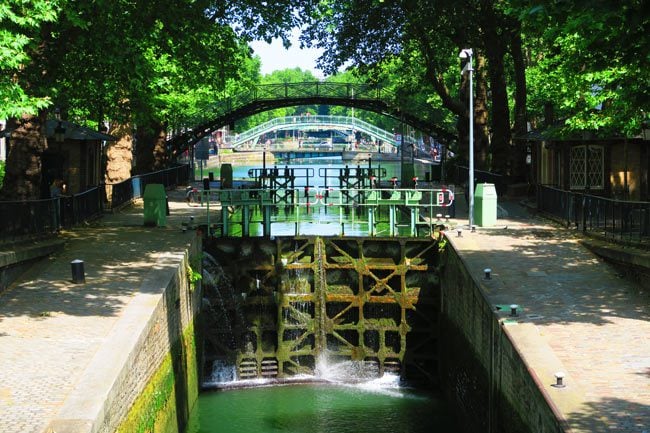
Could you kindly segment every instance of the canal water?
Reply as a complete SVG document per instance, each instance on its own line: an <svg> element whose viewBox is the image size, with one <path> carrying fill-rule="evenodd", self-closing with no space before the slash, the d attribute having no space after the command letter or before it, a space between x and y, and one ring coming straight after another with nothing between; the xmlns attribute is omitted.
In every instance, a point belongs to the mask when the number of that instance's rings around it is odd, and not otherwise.
<svg viewBox="0 0 650 433"><path fill-rule="evenodd" d="M338 169L348 168L353 170L358 169L366 170L371 169L381 182L387 182L393 177L401 178L401 161L362 161L358 163L350 162L344 162L339 158L314 158L307 160L300 160L290 164L281 163L273 164L266 164L267 171L274 168L282 169L295 169L296 179L295 186L302 187L306 185L306 175L310 174L309 186L337 186ZM232 165L234 179L250 179L251 170L262 170L262 164L254 165ZM195 177L199 180L202 173L203 177L207 177L209 172L213 173L215 180L220 178L220 166L211 168L204 168L202 172L199 168L195 168ZM432 168L430 164L416 163L414 167L414 175L423 181L426 177L426 173Z"/></svg>
<svg viewBox="0 0 650 433"><path fill-rule="evenodd" d="M278 386L206 392L200 395L198 403L190 417L187 433L377 433L429 433L458 431L448 408L440 397L432 393L383 385L374 382L366 384L344 385L322 384Z"/></svg>
<svg viewBox="0 0 650 433"><path fill-rule="evenodd" d="M187 433L379 433L385 432L418 433L458 432L458 422L451 416L452 412L438 393L400 386L398 376L387 374L381 378L359 382L359 378L327 380L307 384L300 383L244 388L229 388L202 392L189 420ZM340 234L339 213L320 207L311 210L307 218L303 219L298 230L297 225L276 223L292 210L279 209L278 214L274 214L273 235L293 235L297 229L300 234L331 235ZM340 161L315 161L311 164L288 165L288 168L312 169L314 177L308 181L310 186L336 186L337 176L326 180L322 175L346 166ZM361 209L355 217L354 212L345 215L345 234L367 234L368 228L363 219L366 210ZM400 176L400 162L386 162L379 164L372 164L373 170L382 169L382 182ZM249 178L249 170L261 167L233 166L234 179ZM416 166L415 174L423 179L427 166ZM262 219L258 209L252 212L252 220ZM252 224L251 235L255 236L262 229ZM377 226L377 234L381 235L385 230L380 222ZM230 234L237 235L238 225L233 223ZM305 186L305 179L300 179L295 186ZM227 375L226 382L232 381L235 373ZM340 373L342 369L334 367L332 371ZM213 170L216 179L219 175L218 170ZM278 165L278 169L284 169L285 165ZM366 162L361 168L369 168Z"/></svg>

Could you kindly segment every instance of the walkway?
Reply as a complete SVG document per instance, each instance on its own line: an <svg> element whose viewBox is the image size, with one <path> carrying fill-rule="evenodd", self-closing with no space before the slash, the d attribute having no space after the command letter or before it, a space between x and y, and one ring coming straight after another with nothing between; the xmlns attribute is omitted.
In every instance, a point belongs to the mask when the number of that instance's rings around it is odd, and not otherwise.
<svg viewBox="0 0 650 433"><path fill-rule="evenodd" d="M544 386L546 392L564 415L574 432L591 432L612 431L630 433L650 433L650 293L639 285L632 283L581 245L577 232L558 227L543 219L529 216L520 206L505 204L509 215L492 228L478 228L475 234L465 230L461 238L454 232L449 232L450 240L481 285L491 304L519 304L523 310L517 325L505 327ZM555 381L554 374L558 370L566 373L564 389L550 387ZM483 279L485 268L492 268L492 280ZM459 204L466 206L462 197Z"/></svg>
<svg viewBox="0 0 650 433"><path fill-rule="evenodd" d="M62 408L66 399L77 388L84 387L79 381L86 370L96 368L95 353L111 344L118 353L122 348L119 341L110 341L110 334L120 321L126 321L136 313L129 305L139 298L158 294L160 290L151 276L155 268L157 274L174 271L194 233L182 233L180 226L197 209L189 208L184 202L183 192L172 193L171 214L166 228L147 228L142 225L142 203L119 214L108 215L98 222L63 234L67 242L63 250L36 265L15 284L0 294L0 433L41 433ZM86 284L71 284L70 260L81 259L85 260ZM89 400L104 395L111 383L103 383L105 389L95 389Z"/></svg>

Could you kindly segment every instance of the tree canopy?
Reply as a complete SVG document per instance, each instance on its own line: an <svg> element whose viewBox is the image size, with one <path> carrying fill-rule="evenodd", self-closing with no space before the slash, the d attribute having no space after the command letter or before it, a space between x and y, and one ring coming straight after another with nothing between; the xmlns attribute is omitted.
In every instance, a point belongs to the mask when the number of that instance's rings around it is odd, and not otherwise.
<svg viewBox="0 0 650 433"><path fill-rule="evenodd" d="M347 0L321 0L260 2L248 0L94 0L83 2L68 0L5 0L0 6L0 114L25 130L13 137L6 176L10 185L26 166L38 179L39 159L47 144L39 136L42 122L56 105L66 117L98 128L103 121L137 125L139 134L162 137L161 132L184 127L217 101L235 95L256 83L315 79L303 70L284 71L261 77L259 61L248 49L250 40L281 38L287 45L292 28L303 28L302 43L325 49L319 63L331 80L341 79L339 69L350 68L356 79L379 84L391 90L400 106L418 107L421 117L459 135L460 154L467 157L468 125L468 78L461 77L458 53L463 48L474 48L475 106L475 149L478 165L503 173L516 174L521 157L513 137L522 137L530 126L560 136L586 130L602 136L620 135L637 136L650 108L648 90L650 54L648 41L650 16L648 1L626 0L616 3L605 0L554 1L510 0L374 0L366 2ZM282 111L291 114L306 110L322 111L323 107L299 107ZM30 164L10 162L19 155L30 155ZM260 122L274 113L260 115L241 124ZM31 145L23 146L20 137L29 137Z"/></svg>

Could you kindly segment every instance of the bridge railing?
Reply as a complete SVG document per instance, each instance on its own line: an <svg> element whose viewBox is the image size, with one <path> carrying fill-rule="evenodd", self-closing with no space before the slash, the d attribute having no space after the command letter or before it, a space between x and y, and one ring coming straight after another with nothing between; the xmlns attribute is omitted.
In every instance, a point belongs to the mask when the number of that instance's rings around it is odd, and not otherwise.
<svg viewBox="0 0 650 433"><path fill-rule="evenodd" d="M267 132L278 129L289 129L289 127L296 129L303 127L314 126L326 126L333 127L342 126L364 132L376 138L389 143L395 145L394 133L382 129L360 119L348 116L315 115L313 116L288 116L275 118L254 127L241 133L232 140L232 146L237 147L246 142L257 138L261 135ZM288 128L281 128L284 126Z"/></svg>
<svg viewBox="0 0 650 433"><path fill-rule="evenodd" d="M271 235L271 224L289 224L294 230L294 235L304 234L301 230L301 224L324 224L333 225L340 229L336 234L345 234L346 228L365 226L365 233L370 236L419 236L422 230L430 236L441 225L445 224L443 219L451 216L454 194L453 189L343 188L300 187L302 188L288 188L282 191L267 189L250 189L204 190L200 191L202 205L206 210L208 231L226 236L231 235L233 226L239 226L241 235L247 236L251 233L249 225L262 223L265 235ZM218 203L221 207L221 218L218 223L210 222L211 211ZM284 197L290 197L290 201L285 201Z"/></svg>

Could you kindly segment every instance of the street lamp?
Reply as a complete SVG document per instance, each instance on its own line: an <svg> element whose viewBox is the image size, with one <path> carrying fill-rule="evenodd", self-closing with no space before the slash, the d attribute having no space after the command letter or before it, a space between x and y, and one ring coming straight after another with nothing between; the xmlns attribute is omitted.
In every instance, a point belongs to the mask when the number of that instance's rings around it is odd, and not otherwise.
<svg viewBox="0 0 650 433"><path fill-rule="evenodd" d="M54 134L55 142L60 143L64 142L66 129L63 127L61 119L60 108L57 107L55 110L55 117L58 122L57 125L54 130Z"/></svg>
<svg viewBox="0 0 650 433"><path fill-rule="evenodd" d="M473 138L474 130L473 95L473 75L472 60L473 50L470 48L466 49L462 49L459 55L460 58L467 61L461 72L461 75L468 73L469 77L469 181L468 186L469 208L468 212L469 216L469 226L472 227L474 222L474 147Z"/></svg>

